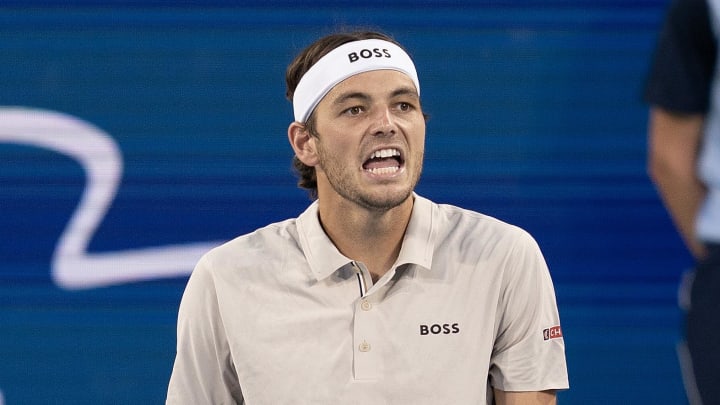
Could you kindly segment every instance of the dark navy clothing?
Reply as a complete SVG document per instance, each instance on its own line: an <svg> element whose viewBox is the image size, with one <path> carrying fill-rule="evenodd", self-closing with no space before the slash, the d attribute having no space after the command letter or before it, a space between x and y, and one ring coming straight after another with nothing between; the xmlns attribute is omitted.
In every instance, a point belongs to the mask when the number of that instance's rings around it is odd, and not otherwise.
<svg viewBox="0 0 720 405"><path fill-rule="evenodd" d="M645 87L644 98L647 103L672 111L688 113L707 113L710 105L711 87L714 75L717 50L717 41L712 28L708 6L705 0L675 0L670 7L654 53L650 70Z"/></svg>
<svg viewBox="0 0 720 405"><path fill-rule="evenodd" d="M696 384L704 405L720 404L720 245L709 245L708 250L708 256L697 265L693 285L692 283L690 306L687 313L686 338L692 361Z"/></svg>

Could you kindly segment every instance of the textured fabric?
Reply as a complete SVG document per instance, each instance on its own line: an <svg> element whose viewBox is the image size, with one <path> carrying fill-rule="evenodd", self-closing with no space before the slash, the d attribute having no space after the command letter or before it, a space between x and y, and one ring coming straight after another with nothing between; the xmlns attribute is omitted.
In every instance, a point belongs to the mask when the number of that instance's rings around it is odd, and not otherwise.
<svg viewBox="0 0 720 405"><path fill-rule="evenodd" d="M550 275L536 242L525 231L489 217L415 196L415 205L399 257L391 270L373 284L364 266L340 254L322 230L314 203L298 218L271 225L234 240L208 253L198 264L189 281L179 312L177 356L168 392L168 403L327 404L456 404L491 403L490 385L509 391L531 391L568 388L568 382L562 334ZM357 274L364 278L368 290L362 298Z"/></svg>

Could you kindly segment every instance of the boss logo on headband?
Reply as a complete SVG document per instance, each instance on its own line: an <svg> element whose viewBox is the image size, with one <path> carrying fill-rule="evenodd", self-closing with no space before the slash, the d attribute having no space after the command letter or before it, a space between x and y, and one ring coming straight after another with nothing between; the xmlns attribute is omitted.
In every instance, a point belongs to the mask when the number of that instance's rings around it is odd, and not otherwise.
<svg viewBox="0 0 720 405"><path fill-rule="evenodd" d="M373 48L375 49L364 49L358 52L352 52L348 54L348 56L350 63L356 62L361 59L367 59L375 57L376 58L383 58L381 57L389 58L392 56L387 49Z"/></svg>

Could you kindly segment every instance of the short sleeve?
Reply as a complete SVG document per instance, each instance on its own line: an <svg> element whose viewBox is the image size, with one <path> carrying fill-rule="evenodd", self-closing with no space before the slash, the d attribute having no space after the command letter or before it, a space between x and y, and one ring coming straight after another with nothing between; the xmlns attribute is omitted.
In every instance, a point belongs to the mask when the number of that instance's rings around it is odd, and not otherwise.
<svg viewBox="0 0 720 405"><path fill-rule="evenodd" d="M644 90L644 99L648 104L661 107L671 111L690 113L704 113L708 111L712 81L714 76L717 47L716 39L712 28L708 6L705 0L674 0L668 9L652 59Z"/></svg>
<svg viewBox="0 0 720 405"><path fill-rule="evenodd" d="M207 255L199 261L188 282L180 304L177 326L177 351L167 395L167 404L188 404L215 403L230 404L243 403L240 387L233 364L223 322L220 315L218 300L214 280L209 270L209 262Z"/></svg>
<svg viewBox="0 0 720 405"><path fill-rule="evenodd" d="M499 324L489 372L491 386L504 391L534 391L567 389L569 387L564 342L553 284L546 263L538 246L529 234L522 232L509 255L506 267L502 290L499 298L498 313Z"/></svg>

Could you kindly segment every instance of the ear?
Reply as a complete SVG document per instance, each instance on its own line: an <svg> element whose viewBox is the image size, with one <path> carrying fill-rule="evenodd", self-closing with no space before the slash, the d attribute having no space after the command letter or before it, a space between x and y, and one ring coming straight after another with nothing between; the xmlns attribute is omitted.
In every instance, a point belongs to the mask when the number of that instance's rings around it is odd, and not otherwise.
<svg viewBox="0 0 720 405"><path fill-rule="evenodd" d="M298 122L292 122L288 128L288 139L296 155L301 162L308 166L313 167L319 164L319 160L316 151L316 138L307 131L304 125Z"/></svg>

